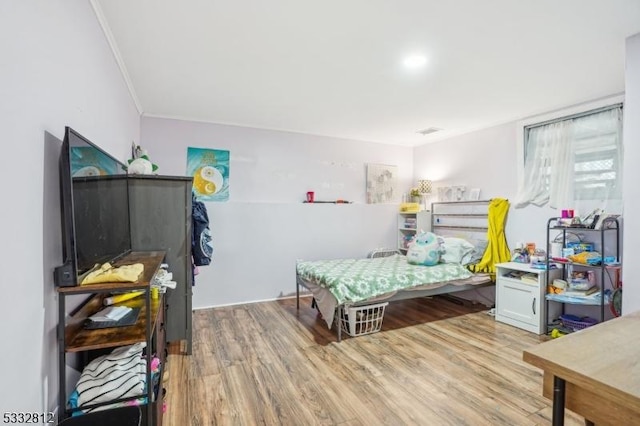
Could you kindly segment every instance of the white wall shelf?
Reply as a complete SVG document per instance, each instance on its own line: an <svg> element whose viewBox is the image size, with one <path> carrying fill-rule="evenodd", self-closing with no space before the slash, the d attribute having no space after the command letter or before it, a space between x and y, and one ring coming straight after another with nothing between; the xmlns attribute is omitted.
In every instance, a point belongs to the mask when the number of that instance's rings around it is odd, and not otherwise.
<svg viewBox="0 0 640 426"><path fill-rule="evenodd" d="M397 222L398 220L398 248L401 252L406 254L410 240L419 232L422 231L429 232L431 229L431 211L423 211L408 213L410 212L402 212L398 213Z"/></svg>

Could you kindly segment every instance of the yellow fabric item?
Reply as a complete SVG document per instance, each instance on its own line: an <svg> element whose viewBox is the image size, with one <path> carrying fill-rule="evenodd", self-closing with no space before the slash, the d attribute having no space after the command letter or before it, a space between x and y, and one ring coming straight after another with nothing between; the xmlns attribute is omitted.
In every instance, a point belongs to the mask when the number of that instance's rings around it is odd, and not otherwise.
<svg viewBox="0 0 640 426"><path fill-rule="evenodd" d="M144 265L140 263L125 265L115 268L110 263L105 263L100 268L92 271L84 277L80 285L116 282L136 282L144 269Z"/></svg>
<svg viewBox="0 0 640 426"><path fill-rule="evenodd" d="M585 264L589 264L589 259L600 258L601 256L599 252L587 252L585 251L575 255L570 255L569 254L568 259L575 263Z"/></svg>
<svg viewBox="0 0 640 426"><path fill-rule="evenodd" d="M492 199L489 205L488 212L488 230L487 234L488 244L483 256L478 264L470 265L469 268L472 272L481 272L490 273L494 278L496 269L495 264L510 261L511 257L510 251L508 247L504 231L506 219L510 205L507 199Z"/></svg>

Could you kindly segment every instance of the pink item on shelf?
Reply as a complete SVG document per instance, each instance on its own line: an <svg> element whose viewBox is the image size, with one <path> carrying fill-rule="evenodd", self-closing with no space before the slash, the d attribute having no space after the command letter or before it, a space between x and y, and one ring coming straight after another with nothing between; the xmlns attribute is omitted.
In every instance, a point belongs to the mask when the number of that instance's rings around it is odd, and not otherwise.
<svg viewBox="0 0 640 426"><path fill-rule="evenodd" d="M151 370L153 371L157 371L160 365L160 359L157 357L153 357L151 364Z"/></svg>

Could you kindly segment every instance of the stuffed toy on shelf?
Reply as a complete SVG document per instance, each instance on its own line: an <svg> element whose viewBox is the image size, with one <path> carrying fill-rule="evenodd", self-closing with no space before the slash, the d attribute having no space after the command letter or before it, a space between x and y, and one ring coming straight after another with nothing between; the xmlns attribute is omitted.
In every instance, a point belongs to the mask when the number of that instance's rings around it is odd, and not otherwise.
<svg viewBox="0 0 640 426"><path fill-rule="evenodd" d="M133 174L146 175L155 174L158 168L158 166L150 161L146 150L142 149L142 147L133 143L132 148L132 158L128 160L128 165L126 168L128 174Z"/></svg>

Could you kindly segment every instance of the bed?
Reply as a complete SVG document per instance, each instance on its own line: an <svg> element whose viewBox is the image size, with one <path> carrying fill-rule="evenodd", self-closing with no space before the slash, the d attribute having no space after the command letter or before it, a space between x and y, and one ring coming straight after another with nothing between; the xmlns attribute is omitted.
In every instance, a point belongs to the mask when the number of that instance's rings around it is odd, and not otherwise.
<svg viewBox="0 0 640 426"><path fill-rule="evenodd" d="M422 266L409 264L404 255L396 253L383 257L371 257L363 259L337 259L308 261L298 260L296 264L296 296L298 310L301 287L307 289L313 297L314 303L329 328L336 324L337 340L341 342L342 330L338 320L348 307L371 305L382 301L386 302L458 292L494 285L491 263L497 263L508 259L491 258L487 263L489 227L489 213L493 200L487 201L432 203L431 231L445 240L448 256L442 258L448 263L440 263L434 266ZM465 246L466 250L462 255L453 244ZM470 272L482 259L484 267L475 268L479 272ZM503 225L506 213L501 219ZM473 246L473 253L468 247Z"/></svg>

